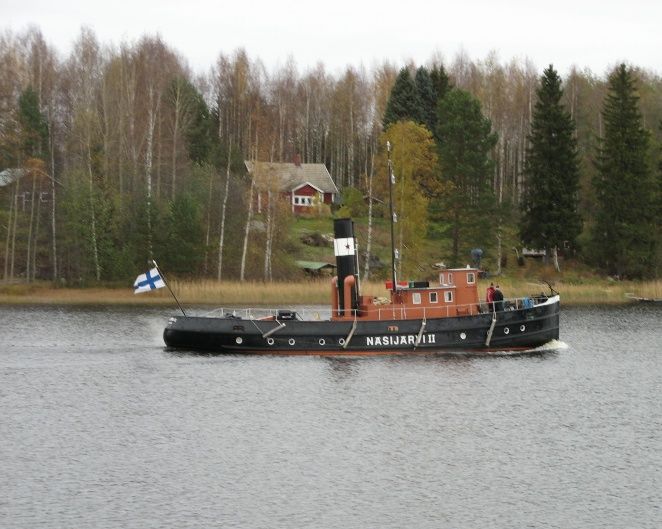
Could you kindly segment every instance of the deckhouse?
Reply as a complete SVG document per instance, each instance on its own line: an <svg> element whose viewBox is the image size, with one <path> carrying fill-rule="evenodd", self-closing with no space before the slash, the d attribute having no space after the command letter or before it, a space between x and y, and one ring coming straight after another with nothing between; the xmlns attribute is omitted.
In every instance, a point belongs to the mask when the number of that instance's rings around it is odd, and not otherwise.
<svg viewBox="0 0 662 529"><path fill-rule="evenodd" d="M335 319L352 319L356 317L367 320L426 318L440 318L480 314L484 309L480 304L477 287L478 269L467 266L466 268L446 269L439 273L439 283L431 285L428 281L399 282L393 290L392 280L386 281L385 287L390 291L391 300L363 295L358 297L358 311L351 308L351 284L343 298L344 306L340 306L340 296L334 295L332 299L333 314ZM332 291L337 292L335 284Z"/></svg>

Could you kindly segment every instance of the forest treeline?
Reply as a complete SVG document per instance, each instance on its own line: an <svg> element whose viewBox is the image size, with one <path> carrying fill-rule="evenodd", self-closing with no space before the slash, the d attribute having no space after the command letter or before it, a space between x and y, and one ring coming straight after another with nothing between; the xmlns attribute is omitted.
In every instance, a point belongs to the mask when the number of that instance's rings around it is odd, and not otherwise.
<svg viewBox="0 0 662 529"><path fill-rule="evenodd" d="M637 138L632 173L619 184L619 145L604 140L619 137L618 118L608 109L619 67L602 75L574 68L552 83L548 107L540 108L546 76L528 61L500 62L495 53L478 62L461 53L448 62L432 61L426 66L386 62L369 69L351 66L332 74L322 63L301 72L293 59L272 70L240 49L220 56L205 74L192 73L185 59L159 37L146 36L136 42L108 45L99 42L91 30L83 28L67 58L47 43L37 27L20 34L0 34L0 273L6 282L46 279L68 284L129 280L153 258L181 276L244 279L277 279L293 274L289 207L274 201L260 215L252 209L255 183L247 177L243 160L324 162L344 197L380 196L385 184L385 143L388 138L394 145L394 166L402 187L398 195L401 219L398 234L404 269L414 266L420 247L416 237L444 241L448 261L464 262L469 249L479 245L499 263L500 248L513 242L563 250L611 274L633 277L652 275L660 262L659 219L662 130L662 79L658 73L633 66L624 67L627 106ZM555 175L570 172L576 183L551 182L556 176L545 175L544 131L559 130L571 142ZM570 225L557 222L555 231L530 222L538 208L572 212ZM418 107L398 110L394 96L400 78L410 76L409 86ZM472 131L474 160L458 158L466 139L454 135L458 129ZM633 215L610 227L608 206L620 202ZM546 114L558 108L563 115L550 130L544 126ZM641 242L633 258L646 266L634 266L627 255L632 241ZM370 216L383 213L368 200ZM533 202L539 196L549 197L546 206ZM557 208L561 196L572 198Z"/></svg>

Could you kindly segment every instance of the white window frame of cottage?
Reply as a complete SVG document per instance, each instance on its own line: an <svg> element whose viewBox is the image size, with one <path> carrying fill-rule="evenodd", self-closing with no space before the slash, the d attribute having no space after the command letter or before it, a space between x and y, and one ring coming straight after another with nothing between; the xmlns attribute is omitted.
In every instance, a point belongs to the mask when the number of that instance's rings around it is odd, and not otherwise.
<svg viewBox="0 0 662 529"><path fill-rule="evenodd" d="M453 301L453 292L450 290L446 290L448 291L444 291L444 299L446 303L452 303Z"/></svg>
<svg viewBox="0 0 662 529"><path fill-rule="evenodd" d="M296 206L309 207L313 207L313 196L303 195L293 195L292 200L292 204Z"/></svg>
<svg viewBox="0 0 662 529"><path fill-rule="evenodd" d="M421 304L421 293L419 292L413 292L412 295L412 300L413 304Z"/></svg>

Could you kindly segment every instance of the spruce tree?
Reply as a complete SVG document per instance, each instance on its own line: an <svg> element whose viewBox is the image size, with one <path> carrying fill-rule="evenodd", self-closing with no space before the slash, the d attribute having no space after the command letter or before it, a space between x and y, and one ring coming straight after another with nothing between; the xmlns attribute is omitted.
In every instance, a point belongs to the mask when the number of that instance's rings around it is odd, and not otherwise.
<svg viewBox="0 0 662 529"><path fill-rule="evenodd" d="M434 66L430 72L430 76L435 93L435 97L437 101L444 98L445 96L452 87L450 80L442 64Z"/></svg>
<svg viewBox="0 0 662 529"><path fill-rule="evenodd" d="M157 240L157 247L162 253L163 266L174 273L186 276L191 276L198 272L202 264L204 253L204 238L199 201L189 193L182 193L169 203L168 212L163 221L164 232L161 236L162 240Z"/></svg>
<svg viewBox="0 0 662 529"><path fill-rule="evenodd" d="M392 88L385 111L383 121L384 130L390 125L399 121L406 120L410 120L419 123L423 123L421 103L415 83L408 69L403 67L399 73Z"/></svg>
<svg viewBox="0 0 662 529"><path fill-rule="evenodd" d="M603 104L604 135L600 140L596 163L597 173L593 180L597 206L592 233L593 258L610 274L620 277L637 278L652 274L656 220L654 208L655 183L647 162L649 143L649 133L643 128L641 112L638 107L638 97L631 69L622 64L609 77L608 93Z"/></svg>
<svg viewBox="0 0 662 529"><path fill-rule="evenodd" d="M189 83L190 96L192 101L191 108L191 122L186 134L189 157L193 163L202 164L211 160L210 152L212 148L213 126L211 115L208 107L202 95Z"/></svg>
<svg viewBox="0 0 662 529"><path fill-rule="evenodd" d="M434 91L435 103L435 108L434 127L432 131L436 141L439 142L439 138L437 134L437 109L439 101L443 99L452 87L450 80L442 64L433 66L430 72L430 77Z"/></svg>
<svg viewBox="0 0 662 529"><path fill-rule="evenodd" d="M38 96L31 86L21 93L18 103L19 111L19 122L21 130L21 151L25 156L30 157L45 158L48 142L48 129L47 120L41 112L39 108Z"/></svg>
<svg viewBox="0 0 662 529"><path fill-rule="evenodd" d="M422 124L425 125L430 132L434 131L436 127L436 112L437 96L429 73L425 67L419 67L416 72L415 83L421 106L421 112Z"/></svg>
<svg viewBox="0 0 662 529"><path fill-rule="evenodd" d="M490 245L492 241L491 219L496 205L490 182L493 163L489 157L490 150L496 145L497 137L491 130L491 121L482 114L479 101L467 92L457 89L451 89L445 97L439 101L437 133L442 177L447 191L434 208L441 212L439 219L448 223L452 245L452 265L460 265L460 248L467 250L474 247Z"/></svg>
<svg viewBox="0 0 662 529"><path fill-rule="evenodd" d="M527 182L520 225L520 236L525 245L550 251L556 256L556 249L563 246L564 241L573 246L581 230L581 220L578 209L579 171L577 146L574 123L570 115L561 104L562 95L561 80L551 64L544 72L537 90L537 100L534 109L525 168ZM555 258L555 265L558 271L558 263Z"/></svg>

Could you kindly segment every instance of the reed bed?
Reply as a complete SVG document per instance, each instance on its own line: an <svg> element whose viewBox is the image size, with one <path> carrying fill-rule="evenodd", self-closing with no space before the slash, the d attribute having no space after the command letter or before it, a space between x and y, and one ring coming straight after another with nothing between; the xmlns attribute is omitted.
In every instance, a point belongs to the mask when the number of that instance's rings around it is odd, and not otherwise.
<svg viewBox="0 0 662 529"><path fill-rule="evenodd" d="M212 280L206 280L190 282L180 281L173 282L172 288L180 299L191 303L212 304L249 304L254 306L300 304L326 304L330 302L331 294L331 279L303 281L299 282L220 282ZM384 284L380 282L362 282L362 294L369 295L384 295Z"/></svg>
<svg viewBox="0 0 662 529"><path fill-rule="evenodd" d="M145 305L164 305L174 303L169 293L160 291L143 295L134 295L132 288L55 288L45 285L34 284L20 289L15 285L11 288L4 288L0 286L0 303L14 305Z"/></svg>
<svg viewBox="0 0 662 529"><path fill-rule="evenodd" d="M194 281L172 280L171 287L182 304L217 306L238 305L279 307L297 304L329 304L331 295L331 279L327 279L296 282L249 282L204 280ZM131 287L121 288L54 288L48 283L0 285L0 304L104 305L115 305L162 306L173 305L174 301L167 289L135 295ZM594 279L579 283L556 281L553 287L561 293L563 305L620 304L629 302L627 294L648 298L662 298L662 281L634 282L618 282ZM498 282L506 297L521 297L543 292L548 294L549 290L544 283L513 278L502 277L479 281L479 295L481 299L490 281ZM362 294L376 296L388 295L382 281L361 282Z"/></svg>
<svg viewBox="0 0 662 529"><path fill-rule="evenodd" d="M561 301L563 305L621 304L631 302L627 295L649 298L662 298L662 281L633 282L629 281L618 282L614 281L592 279L579 283L565 282L561 280L552 283L553 288L561 294ZM549 295L549 289L546 283L505 278L493 279L491 281L499 284L506 297L521 297L542 292ZM484 280L480 282L484 292L490 280Z"/></svg>

